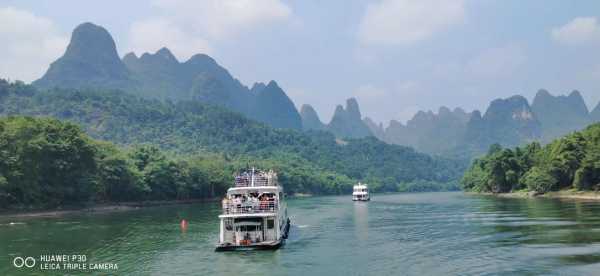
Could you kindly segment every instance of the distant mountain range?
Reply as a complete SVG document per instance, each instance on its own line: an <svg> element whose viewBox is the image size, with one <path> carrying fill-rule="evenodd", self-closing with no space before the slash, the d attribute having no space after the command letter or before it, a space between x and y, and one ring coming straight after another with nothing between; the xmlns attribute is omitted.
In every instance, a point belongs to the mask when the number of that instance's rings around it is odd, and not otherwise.
<svg viewBox="0 0 600 276"><path fill-rule="evenodd" d="M531 106L533 112L540 122L542 129L542 140L548 142L556 138L575 130L581 130L586 126L590 124L593 120L583 99L579 91L573 91L567 96L554 96L545 90L539 90L535 97Z"/></svg>
<svg viewBox="0 0 600 276"><path fill-rule="evenodd" d="M313 107L307 104L303 105L301 109L301 116L304 129L309 130L324 130L333 133L336 137L343 138L361 138L371 136L373 135L367 124L362 120L362 116L359 107L358 103L355 98L351 98L346 101L346 107L338 105L331 120L328 124L324 124L319 118Z"/></svg>
<svg viewBox="0 0 600 276"><path fill-rule="evenodd" d="M348 99L345 107L338 105L330 122L323 123L314 109L309 105L303 105L299 113L294 104L276 82L256 83L250 88L242 84L212 58L199 53L182 63L165 47L154 53L144 53L139 57L130 52L120 59L113 39L106 29L91 23L85 23L78 26L73 32L70 43L63 56L54 62L43 77L33 82L34 86L41 88L81 88L120 89L146 98L177 101L190 100L224 107L276 128L282 128L329 131L339 138L359 138L374 136L387 143L410 146L425 153L452 156L470 157L485 152L491 144L498 143L504 146L514 146L536 140L546 142L570 132L582 129L587 125L600 119L600 105L589 112L583 99L577 90L566 96L554 96L545 90L539 90L531 105L524 97L518 95L505 99L493 100L483 114L477 110L469 113L459 108L452 110L443 106L435 113L431 111L421 111L405 124L392 120L386 128L361 114L358 102L354 99Z"/></svg>
<svg viewBox="0 0 600 276"><path fill-rule="evenodd" d="M600 121L600 104L589 113L581 94L575 90L567 96L554 96L545 90L540 90L535 97L531 106L524 96L517 95L504 99L497 99L492 101L484 114L477 110L469 113L460 108L450 109L446 107L440 107L437 113L430 111L419 111L405 125L393 119L385 129L382 123L378 124L368 117L361 118L358 104L355 99L349 99L346 109L339 105L330 124L322 124L312 106L304 105L301 112L304 129L328 130L339 137L356 137L374 136L387 143L411 146L425 153L470 158L485 152L489 146L496 143L506 146L515 146L534 141L548 142L571 132L582 129L594 122Z"/></svg>
<svg viewBox="0 0 600 276"><path fill-rule="evenodd" d="M145 53L138 58L134 53L127 53L121 61L116 50L115 42L107 30L91 23L84 23L75 28L68 46L63 56L51 64L49 69L42 78L33 82L34 86L41 88L61 87L66 88L102 88L119 89L150 98L177 100L196 100L225 107L277 128L302 129L302 124L300 116L293 103L275 81L271 81L267 84L257 83L250 89L242 84L212 58L203 54L195 55L181 64L167 48L162 48L153 54Z"/></svg>
<svg viewBox="0 0 600 276"><path fill-rule="evenodd" d="M473 112L466 126L464 137L459 146L470 148L472 152L479 153L486 151L489 146L496 143L506 146L514 146L540 139L541 135L541 125L537 117L533 112L527 100L522 96L517 95L506 99L497 99L492 102L483 116L478 112Z"/></svg>

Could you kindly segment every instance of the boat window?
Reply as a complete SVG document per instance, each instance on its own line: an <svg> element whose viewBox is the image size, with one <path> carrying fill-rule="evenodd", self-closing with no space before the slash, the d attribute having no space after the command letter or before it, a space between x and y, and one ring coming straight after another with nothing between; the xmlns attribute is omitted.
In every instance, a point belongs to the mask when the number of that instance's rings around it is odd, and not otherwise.
<svg viewBox="0 0 600 276"><path fill-rule="evenodd" d="M273 229L274 227L274 219L267 219L267 229Z"/></svg>
<svg viewBox="0 0 600 276"><path fill-rule="evenodd" d="M232 219L226 219L224 220L225 228L225 229L230 231L234 228L233 227Z"/></svg>
<svg viewBox="0 0 600 276"><path fill-rule="evenodd" d="M236 224L244 224L244 222L250 222L250 224L257 224L261 222L262 222L262 218L256 217L243 217L241 218L236 218L235 221Z"/></svg>

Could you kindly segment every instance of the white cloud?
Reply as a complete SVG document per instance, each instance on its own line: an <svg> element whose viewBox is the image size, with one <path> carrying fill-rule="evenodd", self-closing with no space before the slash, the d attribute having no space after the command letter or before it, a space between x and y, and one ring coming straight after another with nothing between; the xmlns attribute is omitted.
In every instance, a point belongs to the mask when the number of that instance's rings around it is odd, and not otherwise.
<svg viewBox="0 0 600 276"><path fill-rule="evenodd" d="M130 31L130 48L138 52L153 51L164 46L169 48L181 59L185 59L193 54L210 51L212 42L229 38L273 23L285 21L290 18L292 12L290 7L285 4L280 0L262 0L258 1L244 0L207 0L203 1L187 0L156 0L151 3L162 15L157 18L151 18L132 24Z"/></svg>
<svg viewBox="0 0 600 276"><path fill-rule="evenodd" d="M552 29L551 34L553 39L561 43L572 45L582 44L583 43L593 41L600 41L600 26L596 17L577 17L572 20L566 24L562 26Z"/></svg>
<svg viewBox="0 0 600 276"><path fill-rule="evenodd" d="M18 9L11 7L0 8L0 36L3 40L0 44L0 51L3 55L0 64L0 78L6 78L22 80L27 82L32 81L42 76L47 69L48 65L62 54L68 42L67 37L60 34L55 25L51 20L37 16L28 11Z"/></svg>
<svg viewBox="0 0 600 276"><path fill-rule="evenodd" d="M358 33L359 39L363 44L394 45L406 45L430 38L435 33L445 30L450 26L463 22L465 19L465 6L463 0L382 0L381 2L369 4L360 24Z"/></svg>
<svg viewBox="0 0 600 276"><path fill-rule="evenodd" d="M291 14L291 9L279 0L261 0L257 1L251 0L206 0L202 1L190 0L156 0L152 4L169 14L173 14L172 19L179 23L190 24L191 27L212 37L217 38L229 36L265 24L287 19Z"/></svg>

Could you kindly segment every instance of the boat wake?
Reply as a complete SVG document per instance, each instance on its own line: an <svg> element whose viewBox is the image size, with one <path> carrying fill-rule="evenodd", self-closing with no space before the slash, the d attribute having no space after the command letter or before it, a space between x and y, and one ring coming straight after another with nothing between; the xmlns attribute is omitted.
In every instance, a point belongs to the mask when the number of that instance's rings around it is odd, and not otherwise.
<svg viewBox="0 0 600 276"><path fill-rule="evenodd" d="M21 225L25 225L25 223L23 222L9 222L11 223L4 224L0 224L0 226L8 226Z"/></svg>

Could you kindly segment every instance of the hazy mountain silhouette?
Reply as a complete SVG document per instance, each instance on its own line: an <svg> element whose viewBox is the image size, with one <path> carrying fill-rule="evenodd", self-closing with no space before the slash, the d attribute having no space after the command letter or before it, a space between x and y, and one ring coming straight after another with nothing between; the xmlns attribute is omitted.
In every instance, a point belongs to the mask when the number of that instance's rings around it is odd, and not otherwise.
<svg viewBox="0 0 600 276"><path fill-rule="evenodd" d="M534 113L540 122L542 127L542 141L550 141L557 137L562 136L573 131L582 129L592 121L586 105L581 95L578 91L574 91L567 96L554 96L545 90L539 90L534 99L531 107Z"/></svg>
<svg viewBox="0 0 600 276"><path fill-rule="evenodd" d="M384 140L389 143L398 144L410 145L420 150L425 152L441 154L452 150L459 145L465 133L467 125L470 115L460 108L456 108L452 111L446 107L440 107L437 114L430 111L427 112L421 111L415 114L411 120L407 121L406 125L396 121L392 121L385 131Z"/></svg>
<svg viewBox="0 0 600 276"><path fill-rule="evenodd" d="M541 125L536 116L533 112L528 102L523 96L516 95L506 99L497 99L492 101L485 114L482 117L479 112L474 112L469 120L463 142L465 146L478 153L486 151L489 146L496 143L506 146L514 146L540 139L542 131Z"/></svg>
<svg viewBox="0 0 600 276"><path fill-rule="evenodd" d="M308 104L303 104L305 105L302 105L300 113L302 120L303 129L308 130L324 130L327 128L326 127L319 118L318 114L316 112L312 106Z"/></svg>
<svg viewBox="0 0 600 276"><path fill-rule="evenodd" d="M336 107L334 114L329 124L327 125L327 129L338 137L343 138L360 138L370 136L372 135L368 127L363 121L361 115L359 106L355 98L351 98L346 101L346 106L345 108L340 105Z"/></svg>
<svg viewBox="0 0 600 276"><path fill-rule="evenodd" d="M83 23L74 29L72 33L71 40L63 56L51 64L49 68L42 78L32 83L36 86L46 88L57 87L78 88L82 87L89 88L95 88L99 87L131 89L135 86L130 73L120 59L117 53L115 43L108 31L101 27L90 23Z"/></svg>
<svg viewBox="0 0 600 276"><path fill-rule="evenodd" d="M32 84L42 88L60 87L77 88L104 88L119 89L149 98L176 100L195 100L228 108L275 127L301 129L300 115L287 95L276 83L252 91L242 84L212 58L204 54L197 54L184 62L179 62L169 49L163 47L154 54L144 53L139 58L133 53L127 53L121 61L117 53L114 41L109 33L101 27L87 22L76 27L64 55L52 64L44 76Z"/></svg>

